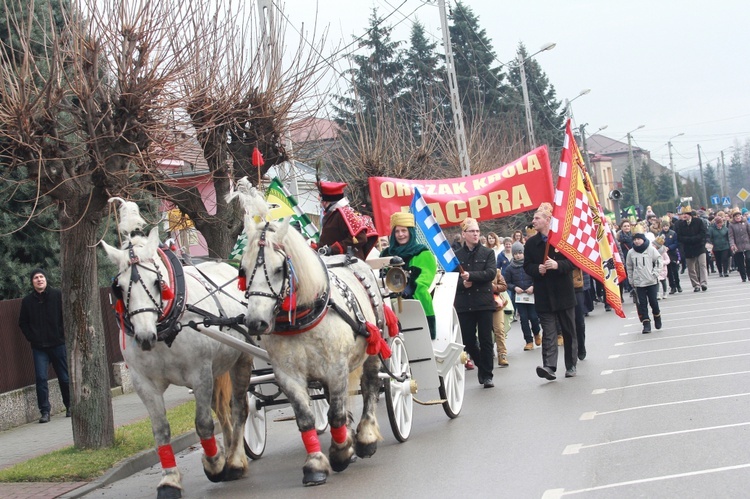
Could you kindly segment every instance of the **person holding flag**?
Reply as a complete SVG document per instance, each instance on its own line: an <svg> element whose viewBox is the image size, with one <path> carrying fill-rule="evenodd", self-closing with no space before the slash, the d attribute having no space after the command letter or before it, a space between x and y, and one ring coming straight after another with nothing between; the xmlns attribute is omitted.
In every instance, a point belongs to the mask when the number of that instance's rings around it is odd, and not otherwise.
<svg viewBox="0 0 750 499"><path fill-rule="evenodd" d="M391 233L388 246L380 253L380 257L400 257L404 262L404 269L408 274L408 282L402 294L406 298L414 298L420 302L425 313L430 333L431 339L436 339L436 328L435 315L430 288L437 271L437 262L429 248L417 242L414 214L403 212L396 212L390 217Z"/></svg>
<svg viewBox="0 0 750 499"><path fill-rule="evenodd" d="M555 380L558 360L558 321L561 329L564 343L565 377L576 377L577 353L577 340L575 324L575 316L576 298L572 274L575 267L563 254L549 244L550 223L552 218L552 204L543 202L534 215L532 224L537 233L528 240L524 248L524 271L532 277L534 285L535 306L542 328L542 353L543 365L536 368L537 375L550 381Z"/></svg>

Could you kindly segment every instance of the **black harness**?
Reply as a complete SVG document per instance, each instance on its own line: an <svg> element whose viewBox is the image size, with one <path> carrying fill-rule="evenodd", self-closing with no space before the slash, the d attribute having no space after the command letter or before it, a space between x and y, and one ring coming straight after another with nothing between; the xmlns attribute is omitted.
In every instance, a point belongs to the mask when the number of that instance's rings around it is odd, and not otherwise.
<svg viewBox="0 0 750 499"><path fill-rule="evenodd" d="M157 249L157 253L161 258L170 275L173 297L165 302L162 298L162 290L167 286L153 258L142 262L135 254L131 243L128 247L130 275L127 288L124 295L119 283L122 273L118 274L113 281L112 292L116 299L122 301L124 306L120 309L115 308L115 314L126 335L134 336L134 329L131 318L138 314L148 312L156 313L158 318L157 327L157 340L165 342L170 347L182 327L179 321L186 307L186 290L184 269L179 259L172 250L165 246ZM150 299L152 306L129 311L128 305L132 291L133 285L140 285ZM157 277L157 289L151 291L143 280L139 268L143 271L154 272ZM146 267L145 263L152 263L154 268ZM152 291L156 292L158 299L153 296Z"/></svg>

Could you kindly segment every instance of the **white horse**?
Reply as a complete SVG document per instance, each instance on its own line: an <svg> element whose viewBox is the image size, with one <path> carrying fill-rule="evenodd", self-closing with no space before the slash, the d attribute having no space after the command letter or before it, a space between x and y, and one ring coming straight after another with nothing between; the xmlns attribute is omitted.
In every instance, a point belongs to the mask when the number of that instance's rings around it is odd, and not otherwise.
<svg viewBox="0 0 750 499"><path fill-rule="evenodd" d="M248 465L243 446L243 425L249 414L246 395L252 368L252 357L209 338L189 327L189 322L201 323L206 318L236 317L246 311L242 293L236 286L237 272L235 268L223 263L208 263L193 267L182 267L171 252L159 248L158 229L154 228L147 238L137 227L120 249L101 242L108 257L120 269L112 288L119 298L117 306L123 337L121 343L122 353L131 373L135 389L149 412L155 441L163 470L157 493L158 499L179 498L182 493L181 478L170 442L170 428L166 415L163 393L171 384L193 388L196 404L195 427L204 449L203 464L205 473L211 481L234 480L243 476ZM212 399L223 431L226 453L214 436L214 421L211 413ZM246 342L245 334L227 327L226 333ZM228 390L231 390L231 421L229 414ZM125 220L120 227L132 225L133 220Z"/></svg>
<svg viewBox="0 0 750 499"><path fill-rule="evenodd" d="M259 193L240 184L238 193L230 194L229 198L238 197L246 208L245 226L247 246L241 262L240 281L245 280L247 305L245 321L250 333L261 335L275 373L276 381L291 403L307 454L303 470L303 485L324 484L331 469L342 472L353 459L354 451L360 457L372 457L381 438L375 412L380 383L378 376L380 361L375 353L391 353L380 332L384 327L384 307L375 278L369 266L360 260L350 264L344 256L326 259L329 269L300 233L289 226L289 222L264 222L269 208ZM328 416L332 438L328 458L321 452L308 390L309 382L321 382L330 405ZM362 415L354 437L350 428L346 405L350 374L362 366L360 384L364 403ZM395 316L388 315L389 327L397 328Z"/></svg>

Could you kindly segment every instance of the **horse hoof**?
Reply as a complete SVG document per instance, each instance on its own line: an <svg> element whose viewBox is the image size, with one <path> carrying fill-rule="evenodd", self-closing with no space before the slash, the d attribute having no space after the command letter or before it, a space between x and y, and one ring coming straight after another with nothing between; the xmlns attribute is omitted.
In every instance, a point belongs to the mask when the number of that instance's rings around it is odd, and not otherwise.
<svg viewBox="0 0 750 499"><path fill-rule="evenodd" d="M245 471L243 468L233 467L228 467L224 469L224 481L230 481L237 480L243 477Z"/></svg>
<svg viewBox="0 0 750 499"><path fill-rule="evenodd" d="M182 498L182 490L176 487L165 485L157 488L157 499L178 499Z"/></svg>
<svg viewBox="0 0 750 499"><path fill-rule="evenodd" d="M369 444L365 444L358 442L356 444L356 455L362 458L368 458L375 454L377 447L377 441Z"/></svg>
<svg viewBox="0 0 750 499"><path fill-rule="evenodd" d="M226 469L222 469L222 471L218 473L209 473L205 468L204 471L208 479L212 482L216 483L220 482L225 481Z"/></svg>
<svg viewBox="0 0 750 499"><path fill-rule="evenodd" d="M313 486L325 484L327 479L327 473L320 471L303 471L304 474L303 479L303 485L308 486Z"/></svg>
<svg viewBox="0 0 750 499"><path fill-rule="evenodd" d="M357 456L353 453L349 456L341 460L337 460L335 454L332 453L329 457L330 465L334 472L341 472L345 470L352 463L356 462Z"/></svg>

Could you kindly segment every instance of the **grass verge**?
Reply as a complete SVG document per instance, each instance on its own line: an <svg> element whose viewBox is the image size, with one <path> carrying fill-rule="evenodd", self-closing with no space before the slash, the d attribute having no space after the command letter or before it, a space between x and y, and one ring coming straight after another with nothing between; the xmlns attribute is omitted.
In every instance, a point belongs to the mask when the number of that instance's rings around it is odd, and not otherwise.
<svg viewBox="0 0 750 499"><path fill-rule="evenodd" d="M144 450L155 447L149 418L147 418L135 423L115 429L115 445L110 448L91 450L80 450L72 446L49 453L18 464L0 471L0 482L52 482L89 481L101 475L119 462ZM194 430L195 402L190 401L167 411L172 436L175 437Z"/></svg>

